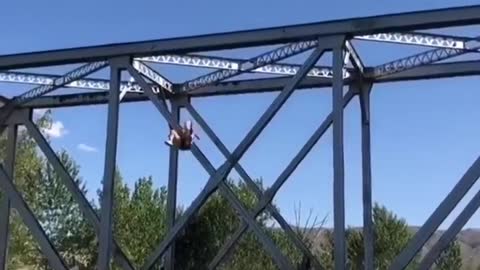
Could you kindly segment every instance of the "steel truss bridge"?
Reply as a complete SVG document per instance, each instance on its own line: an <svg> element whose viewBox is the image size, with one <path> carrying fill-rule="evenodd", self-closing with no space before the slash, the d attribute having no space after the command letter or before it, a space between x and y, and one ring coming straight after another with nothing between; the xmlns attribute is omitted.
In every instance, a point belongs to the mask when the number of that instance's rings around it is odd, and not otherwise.
<svg viewBox="0 0 480 270"><path fill-rule="evenodd" d="M252 230L280 269L294 269L293 265L256 223L255 217L267 210L277 221L292 241L310 260L313 269L324 269L271 203L277 192L316 143L329 128L333 128L334 206L334 269L347 269L346 259L344 190L344 108L357 95L361 109L361 120L364 239L364 269L373 269L374 261L372 214L370 138L370 94L375 83L382 83L480 75L480 60L454 60L460 56L476 55L480 48L477 37L432 34L432 31L444 28L476 25L480 24L480 5L357 18L225 33L27 53L0 56L0 82L31 85L32 89L10 98L3 96L0 114L1 131L7 134L6 159L0 167L0 189L6 194L0 204L0 270L5 269L9 230L9 208L16 209L37 242L52 268L58 270L68 269L64 260L52 244L12 181L17 127L24 126L63 180L88 221L95 227L99 241L97 269L110 269L111 259L124 270L135 269L112 237L113 182L116 159L119 103L148 101L153 103L158 111L171 127L179 128L179 110L186 109L225 157L225 162L216 169L198 147L193 145L191 152L210 175L208 182L183 215L175 218L178 150L170 149L168 193L168 233L140 269L149 270L158 260L163 259L165 269L173 269L175 239L212 193L218 190L238 213L243 223L223 246L209 266L214 270L247 230ZM99 215L94 211L31 118L33 109L91 105L108 104L107 136L101 209ZM272 185L263 193L238 162L295 90L299 89L332 87L332 110ZM277 96L234 150L229 150L190 103L192 99L213 96L246 94L276 91ZM480 175L480 156L465 173L393 262L389 269L393 270L404 269L474 184ZM353 44L356 40L422 47L422 52L375 66L366 65ZM480 206L480 192L478 192L421 261L419 269L428 269ZM246 209L223 180L234 168L260 200L253 212ZM172 82L158 69L162 64L212 69L210 73L181 82ZM208 52L257 47L261 46L277 46L271 50L247 59L237 59L207 56ZM52 67L63 65L78 65L72 70L62 75L28 72L23 69ZM318 66L317 62L326 53L332 53L331 65ZM301 63L295 64L282 61L304 53L308 55ZM96 72L109 68L110 79L95 77ZM241 74L263 75L263 78L235 80ZM58 94L58 89L70 89L74 93ZM122 80L122 72L129 74L131 80Z"/></svg>

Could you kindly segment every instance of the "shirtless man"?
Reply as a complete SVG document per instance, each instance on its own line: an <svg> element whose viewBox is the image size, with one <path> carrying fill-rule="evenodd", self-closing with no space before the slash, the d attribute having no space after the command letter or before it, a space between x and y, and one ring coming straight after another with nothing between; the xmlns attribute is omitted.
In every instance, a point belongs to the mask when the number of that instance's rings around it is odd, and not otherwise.
<svg viewBox="0 0 480 270"><path fill-rule="evenodd" d="M199 139L199 138L193 131L192 122L188 119L184 124L184 126L179 130L172 129L169 134L168 139L165 143L170 146L175 146L182 150L185 150L190 149L192 143L195 138Z"/></svg>

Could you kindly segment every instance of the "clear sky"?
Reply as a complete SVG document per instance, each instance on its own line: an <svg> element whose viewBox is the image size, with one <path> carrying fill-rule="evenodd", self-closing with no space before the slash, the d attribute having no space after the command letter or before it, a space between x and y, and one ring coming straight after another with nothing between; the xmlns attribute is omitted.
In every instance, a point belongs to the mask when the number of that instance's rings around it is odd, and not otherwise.
<svg viewBox="0 0 480 270"><path fill-rule="evenodd" d="M48 1L8 1L2 4L0 19L2 30L1 54L90 45L171 37L292 24L343 18L456 6L478 4L478 1L416 0L394 1L283 1L217 1L123 1L64 1L52 0ZM372 96L372 132L373 196L375 201L385 205L413 225L421 225L480 153L478 116L480 117L478 77L374 85ZM331 109L331 92L327 89L296 92L240 162L253 178L262 177L268 186L272 183ZM152 175L157 186L166 185L168 162L168 148L162 143L167 135L167 125L149 102L121 105L118 163L125 180L131 185L138 177ZM106 120L106 106L85 107L54 110L55 128L52 132L54 149L66 148L81 166L81 173L88 186L90 196L94 196L103 173ZM277 195L275 201L290 222L294 222L294 205L301 203L303 224L310 208L320 218L328 215L327 225L331 225L333 218L332 154L331 133L326 134ZM233 149L274 98L276 94L259 94L251 96L237 96L194 100L194 105L229 148ZM361 177L359 109L358 100L354 99L345 112L346 221L348 225L359 226L362 222ZM180 164L179 203L188 205L209 178L189 152L181 154ZM374 65L420 50L386 45L381 48L373 43L369 48L362 43L359 50L366 64ZM201 130L199 145L217 167L223 162L222 157ZM167 68L164 73L176 83L206 72L189 70L181 72L176 68ZM480 227L480 215L476 214L466 227ZM478 35L478 27L459 32L473 36ZM9 95L28 88L8 86ZM477 183L466 199L480 189ZM228 56L245 57L247 53L233 53ZM452 214L443 227L452 221ZM465 199L460 206L467 204Z"/></svg>

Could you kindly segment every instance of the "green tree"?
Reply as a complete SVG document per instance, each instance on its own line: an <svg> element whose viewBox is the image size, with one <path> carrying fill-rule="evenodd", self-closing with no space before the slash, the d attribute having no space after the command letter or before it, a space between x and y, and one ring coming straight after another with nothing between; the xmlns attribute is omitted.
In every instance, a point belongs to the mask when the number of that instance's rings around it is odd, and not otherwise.
<svg viewBox="0 0 480 270"><path fill-rule="evenodd" d="M406 245L412 236L405 221L383 207L376 204L373 209L374 234L375 236L374 248L375 256L375 269L387 269L395 257ZM363 239L363 234L361 230L353 228L349 228L346 232L347 236L347 263L350 269L362 269L363 265L364 250ZM333 253L334 241L332 231L325 231L325 240L322 246L323 250L321 256L321 260L327 269L333 269L334 257ZM416 263L414 262L410 267Z"/></svg>
<svg viewBox="0 0 480 270"><path fill-rule="evenodd" d="M136 266L141 266L145 259L164 238L166 231L166 205L167 191L165 187L155 188L151 177L141 178L136 181L132 190L127 186L117 169L114 188L115 192L114 199L114 234L119 245ZM178 237L176 244L176 257L182 259L176 260L176 269L206 269L208 265L222 245L240 224L236 213L230 206L225 198L217 194L213 194ZM246 233L223 269L277 269L268 255L252 233ZM286 238L283 232L268 227L267 223L271 220L270 216L263 214L256 218L258 222L271 237L280 245L287 255L291 255L292 246ZM253 193L249 191L245 184L228 181L229 186L239 199L250 210L256 205L257 201ZM99 189L98 193L100 202L103 194ZM177 215L181 215L183 211L179 209Z"/></svg>
<svg viewBox="0 0 480 270"><path fill-rule="evenodd" d="M218 194L213 194L209 199L205 205L189 225L186 230L184 235L180 238L177 248L178 254L183 258L191 258L191 260L183 260L178 262L179 269L206 269L208 265L229 237L240 225L240 220L236 212L225 198ZM232 270L239 269L277 269L271 258L253 233L247 231L239 242L235 248L233 253L229 255L228 259L224 259L219 268ZM257 222L272 239L276 243L278 244L285 255L290 256L292 260L298 259L298 255L292 245L283 232L275 228L272 228L267 224L272 221L272 217L264 212L257 217ZM249 189L245 183L240 181L236 183L231 179L227 181L228 185L247 209L252 210L258 202L257 198ZM262 180L255 181L260 188L263 189Z"/></svg>
<svg viewBox="0 0 480 270"><path fill-rule="evenodd" d="M39 173L42 184L37 191L38 199L38 207L34 210L41 224L55 247L70 265L78 265L81 267L87 267L93 261L92 252L95 247L95 235L93 229L86 220L78 205L74 200L72 195L64 184L62 178L57 174L52 166L46 161ZM87 192L85 185L79 175L79 168L64 149L58 155L60 160L84 196ZM45 258L33 258L43 263L36 264L46 264Z"/></svg>
<svg viewBox="0 0 480 270"><path fill-rule="evenodd" d="M404 248L413 235L404 219L398 217L392 212L388 210L383 206L375 204L373 208L373 222L375 239L374 246L375 259L374 259L375 269L388 269L394 259ZM347 260L350 269L354 270L359 269L363 269L364 249L363 230L350 227L346 232L347 236L347 249L348 253ZM458 244L453 244L442 253L436 264L438 269L461 269L461 261L460 250ZM331 231L327 231L324 244L322 246L324 250L321 255L322 262L326 265L326 269L333 269L333 245L334 247L333 235ZM407 269L415 269L419 262L420 256L418 254L408 266Z"/></svg>
<svg viewBox="0 0 480 270"><path fill-rule="evenodd" d="M16 149L16 154L14 176L15 186L31 209L37 209L39 204L39 197L36 191L41 185L42 178L39 174L43 165L43 161L36 148L36 143L24 128L20 127L18 131ZM41 255L37 245L33 238L16 211L13 208L10 214L10 234L8 264L8 268L16 269L24 265L27 260L31 257L40 257ZM51 123L51 116L49 111L40 117L33 120L40 129L48 128ZM1 158L5 159L6 139L5 132L0 139Z"/></svg>
<svg viewBox="0 0 480 270"><path fill-rule="evenodd" d="M462 265L461 252L459 243L456 240L451 242L447 248L441 253L439 257L435 262L435 264L434 269L439 270L458 270L462 269Z"/></svg>
<svg viewBox="0 0 480 270"><path fill-rule="evenodd" d="M92 248L91 242L93 238L93 233L84 220L79 208L68 191L62 180L38 151L35 142L24 128L20 127L17 138L16 160L14 180L16 186L54 245L69 263L73 263L74 259L84 260L83 255L92 253L88 249ZM27 228L19 217L17 212L13 209L11 216L9 255L9 267L14 269L26 266L37 268L48 268L48 263L41 253L38 245ZM79 176L79 168L70 156L65 151L60 151L59 158L83 193L86 194L86 190ZM49 110L43 115L33 120L40 130L50 127L52 123L51 114ZM0 148L6 148L5 134L0 141Z"/></svg>
<svg viewBox="0 0 480 270"><path fill-rule="evenodd" d="M144 261L164 237L166 225L166 204L167 192L164 186L156 190L153 185L153 181L152 177L144 177L137 180L134 184L133 190L129 188L118 168L116 170L114 188L114 207L113 211L114 221L114 235L115 239L126 255L137 268L143 265ZM100 205L102 198L102 189L97 191Z"/></svg>

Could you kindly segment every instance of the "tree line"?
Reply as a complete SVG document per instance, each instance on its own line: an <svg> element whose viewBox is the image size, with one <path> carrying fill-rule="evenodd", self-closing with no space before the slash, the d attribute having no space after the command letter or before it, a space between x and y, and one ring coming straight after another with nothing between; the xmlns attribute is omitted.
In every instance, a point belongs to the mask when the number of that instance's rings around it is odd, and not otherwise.
<svg viewBox="0 0 480 270"><path fill-rule="evenodd" d="M81 269L95 269L98 244L94 229L83 216L78 205L68 191L61 178L38 150L35 143L25 130L18 130L17 149L15 173L15 184L44 229L54 245L69 265ZM141 266L147 257L161 241L167 232L166 212L167 190L165 186L156 188L151 176L142 177L136 180L132 188L128 186L121 175L121 171L118 167L115 175L114 200L114 236L118 244L136 267ZM180 235L176 242L175 249L177 260L175 261L176 269L208 269L208 265L228 238L240 225L241 221L226 199L215 193L201 209ZM381 205L375 205L373 212L375 236L375 269L387 269L394 258L413 236L406 222ZM50 269L47 260L41 253L39 247L16 212L12 209L11 216L8 269ZM247 231L235 248L218 268L231 270L250 269L277 269L273 261L252 232ZM326 269L333 269L333 235L331 230L319 228L319 224L315 223L311 225L294 224L295 231ZM257 222L279 247L285 256L290 259L293 265L304 267L307 260L282 230L270 225L274 219L268 214L264 213L257 218ZM347 231L348 264L350 269L362 269L363 261L363 235L361 230L350 227ZM463 269L459 245L454 241L435 263L435 269ZM85 184L80 175L80 168L66 150L62 150L57 153L61 161L84 195L88 195ZM243 182L229 179L228 184L247 209L253 209L258 202L256 197ZM51 113L47 113L34 121L41 129L51 126ZM99 214L99 202L103 194L99 189L96 193L98 199L90 203ZM5 154L6 139L3 135L0 140L1 155ZM420 258L415 258L409 267L414 270ZM177 215L181 215L184 210L180 206L177 210ZM256 180L259 187L263 190L262 180ZM162 270L162 262L158 261L156 268Z"/></svg>

